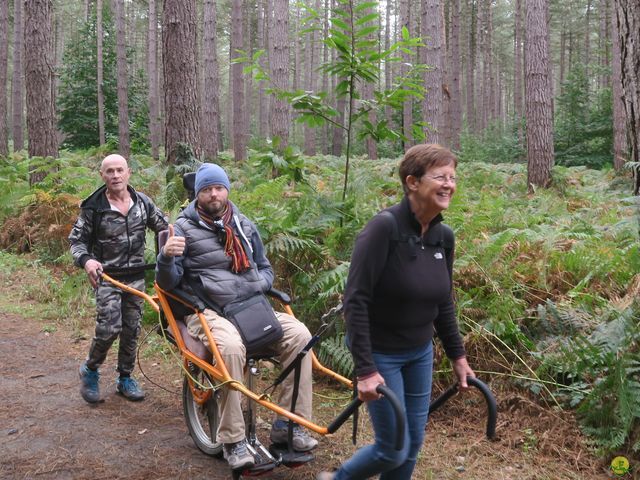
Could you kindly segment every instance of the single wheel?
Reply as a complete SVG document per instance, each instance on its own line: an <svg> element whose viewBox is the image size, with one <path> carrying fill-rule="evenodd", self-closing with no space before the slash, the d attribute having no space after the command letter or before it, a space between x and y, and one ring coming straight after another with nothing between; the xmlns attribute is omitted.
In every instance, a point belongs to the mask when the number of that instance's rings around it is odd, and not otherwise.
<svg viewBox="0 0 640 480"><path fill-rule="evenodd" d="M216 392L211 391L214 384L207 373L194 365L190 365L190 374L196 382L192 381L186 373L183 382L183 407L185 419L190 435L198 448L204 453L211 456L221 456L223 445L217 441L217 431L219 423L219 418ZM192 385L196 392L192 390Z"/></svg>

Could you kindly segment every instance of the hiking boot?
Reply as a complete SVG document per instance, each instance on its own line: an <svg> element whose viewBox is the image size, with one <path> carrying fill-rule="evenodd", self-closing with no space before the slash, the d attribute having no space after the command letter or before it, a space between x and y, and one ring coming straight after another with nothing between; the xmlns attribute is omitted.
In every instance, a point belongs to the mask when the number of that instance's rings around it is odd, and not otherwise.
<svg viewBox="0 0 640 480"><path fill-rule="evenodd" d="M81 382L80 392L83 399L89 403L98 403L100 399L99 388L99 372L96 370L92 370L87 367L85 362L83 362L79 370L79 374Z"/></svg>
<svg viewBox="0 0 640 480"><path fill-rule="evenodd" d="M306 452L312 450L318 445L318 441L309 435L305 429L299 425L294 424L293 429L293 450L300 452ZM276 444L288 444L288 422L280 419L274 422L270 435L271 441Z"/></svg>
<svg viewBox="0 0 640 480"><path fill-rule="evenodd" d="M256 464L253 455L248 451L246 439L244 439L238 442L223 444L223 454L229 465L232 470L242 470L251 468Z"/></svg>
<svg viewBox="0 0 640 480"><path fill-rule="evenodd" d="M138 384L136 380L130 377L124 377L120 376L117 381L116 389L118 393L119 393L129 400L134 401L139 401L144 399L145 395L142 389Z"/></svg>

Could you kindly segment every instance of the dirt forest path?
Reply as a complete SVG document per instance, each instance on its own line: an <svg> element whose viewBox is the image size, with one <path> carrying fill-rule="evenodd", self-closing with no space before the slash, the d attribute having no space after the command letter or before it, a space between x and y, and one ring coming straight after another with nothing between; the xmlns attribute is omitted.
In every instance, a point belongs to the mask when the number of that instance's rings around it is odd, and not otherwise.
<svg viewBox="0 0 640 480"><path fill-rule="evenodd" d="M116 393L114 367L111 357L102 369L101 394L105 401L94 407L84 403L78 392L78 367L87 351L88 339L74 343L69 332L59 328L53 333L44 333L40 322L11 314L0 314L0 479L201 479L218 480L231 478L225 461L203 455L193 444L185 427L179 396L164 391L142 380L149 397L143 402L131 403ZM312 478L310 472L281 471L268 476L273 479ZM154 364L150 360L143 368L152 370Z"/></svg>

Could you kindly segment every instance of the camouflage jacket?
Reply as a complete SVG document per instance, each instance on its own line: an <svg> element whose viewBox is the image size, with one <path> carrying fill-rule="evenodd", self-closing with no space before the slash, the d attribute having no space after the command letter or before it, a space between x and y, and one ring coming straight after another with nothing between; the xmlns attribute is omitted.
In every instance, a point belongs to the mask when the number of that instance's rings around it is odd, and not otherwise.
<svg viewBox="0 0 640 480"><path fill-rule="evenodd" d="M134 203L126 215L111 208L106 196L106 186L102 186L81 203L81 212L73 227L69 236L71 254L76 265L83 268L89 259L95 259L102 264L105 272L132 280L143 276L143 271L133 274L115 274L115 269L139 267L145 264L144 255L146 230L147 226L156 233L169 227L167 218L148 196L129 187L129 192Z"/></svg>

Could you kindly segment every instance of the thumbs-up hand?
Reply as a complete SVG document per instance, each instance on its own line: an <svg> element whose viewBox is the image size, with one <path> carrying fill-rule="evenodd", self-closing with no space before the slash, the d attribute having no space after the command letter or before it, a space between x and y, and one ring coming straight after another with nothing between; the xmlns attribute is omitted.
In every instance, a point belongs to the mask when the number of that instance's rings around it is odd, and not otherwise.
<svg viewBox="0 0 640 480"><path fill-rule="evenodd" d="M185 237L181 236L176 236L175 233L174 227L171 223L167 226L169 231L167 240L162 250L164 255L171 257L181 256L183 254L185 247Z"/></svg>

